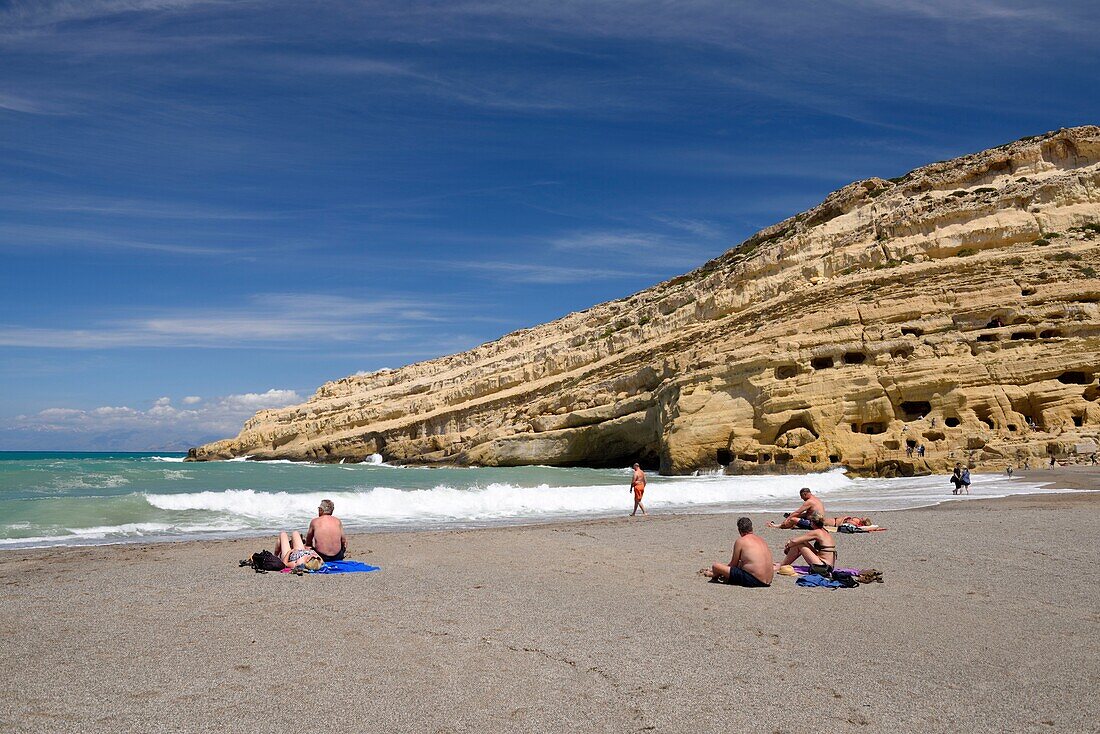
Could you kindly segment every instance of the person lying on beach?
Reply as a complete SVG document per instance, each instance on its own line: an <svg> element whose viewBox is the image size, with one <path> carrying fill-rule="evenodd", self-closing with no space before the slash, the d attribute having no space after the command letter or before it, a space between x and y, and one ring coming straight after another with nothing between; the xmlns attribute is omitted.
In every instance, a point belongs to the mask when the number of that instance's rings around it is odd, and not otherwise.
<svg viewBox="0 0 1100 734"><path fill-rule="evenodd" d="M752 588L766 587L770 586L775 570L772 553L764 540L753 533L753 526L750 518L741 516L736 523L740 536L734 543L732 556L729 564L715 563L711 569L702 571L705 577L735 585Z"/></svg>
<svg viewBox="0 0 1100 734"><path fill-rule="evenodd" d="M873 526L871 518L867 517L845 516L839 517L825 518L823 524L827 527L839 527L844 524L850 524L859 527Z"/></svg>
<svg viewBox="0 0 1100 734"><path fill-rule="evenodd" d="M323 560L314 550L306 547L302 537L298 531L294 531L289 538L287 532L281 531L274 552L282 560L286 567L291 569L302 566L312 571L321 567Z"/></svg>
<svg viewBox="0 0 1100 734"><path fill-rule="evenodd" d="M822 501L811 493L810 488L802 488L799 493L803 503L794 512L786 514L784 520L779 524L769 521L766 526L774 528L791 529L795 528L806 529L810 527L807 519L809 515L816 513L824 516L824 507Z"/></svg>
<svg viewBox="0 0 1100 734"><path fill-rule="evenodd" d="M347 546L347 538L340 520L333 515L334 505L330 499L323 499L320 503L318 509L318 516L312 520L309 526L305 540L305 545L313 548L324 561L336 561L344 559Z"/></svg>
<svg viewBox="0 0 1100 734"><path fill-rule="evenodd" d="M835 565L837 555L834 537L824 527L824 517L818 513L813 513L808 519L811 530L790 540L784 546L785 557L778 566L788 566L801 556L808 564L812 573L827 576L831 573Z"/></svg>

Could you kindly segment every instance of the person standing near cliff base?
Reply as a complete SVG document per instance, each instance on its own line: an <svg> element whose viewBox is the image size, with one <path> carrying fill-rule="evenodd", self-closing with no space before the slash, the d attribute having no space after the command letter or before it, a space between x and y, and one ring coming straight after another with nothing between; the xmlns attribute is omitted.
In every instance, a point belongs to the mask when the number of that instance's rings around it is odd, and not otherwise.
<svg viewBox="0 0 1100 734"><path fill-rule="evenodd" d="M646 475L637 462L633 466L633 473L630 490L634 493L634 509L630 516L635 516L640 508L643 515L648 514L642 504L642 500L646 484Z"/></svg>

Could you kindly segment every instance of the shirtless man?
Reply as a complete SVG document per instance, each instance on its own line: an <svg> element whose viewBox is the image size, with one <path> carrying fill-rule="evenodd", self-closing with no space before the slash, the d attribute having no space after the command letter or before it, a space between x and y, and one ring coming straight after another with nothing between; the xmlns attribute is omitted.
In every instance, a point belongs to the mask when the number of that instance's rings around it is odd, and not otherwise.
<svg viewBox="0 0 1100 734"><path fill-rule="evenodd" d="M638 510L641 509L643 515L648 514L642 504L642 500L646 484L646 475L637 462L633 466L633 475L630 488L634 496L634 509L630 516L635 516Z"/></svg>
<svg viewBox="0 0 1100 734"><path fill-rule="evenodd" d="M347 540L341 521L333 516L334 504L330 499L323 499L318 508L318 516L311 521L305 541L306 545L311 547L326 561L334 561L343 560L347 545Z"/></svg>
<svg viewBox="0 0 1100 734"><path fill-rule="evenodd" d="M810 529L808 517L816 512L824 517L824 507L822 501L811 493L810 488L802 488L799 493L803 503L793 512L788 514L782 522L778 525L773 522L767 522L768 527L787 529Z"/></svg>
<svg viewBox="0 0 1100 734"><path fill-rule="evenodd" d="M712 568L703 572L704 576L731 584L750 588L769 587L773 578L775 570L772 553L764 540L753 533L753 526L750 518L741 516L736 523L740 536L735 542L731 559L729 564L715 563Z"/></svg>

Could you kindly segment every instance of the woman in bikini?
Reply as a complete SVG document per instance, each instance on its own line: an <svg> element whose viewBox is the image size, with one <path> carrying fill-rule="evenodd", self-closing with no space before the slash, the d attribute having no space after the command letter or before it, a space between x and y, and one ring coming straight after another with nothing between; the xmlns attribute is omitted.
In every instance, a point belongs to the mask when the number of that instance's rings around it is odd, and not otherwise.
<svg viewBox="0 0 1100 734"><path fill-rule="evenodd" d="M835 566L837 553L834 537L824 527L824 517L819 513L813 513L808 519L811 527L809 531L788 541L784 547L785 557L778 566L790 565L801 556L809 565L811 572L826 576L831 573Z"/></svg>
<svg viewBox="0 0 1100 734"><path fill-rule="evenodd" d="M870 517L846 516L841 517L825 518L823 525L829 527L839 527L843 524L850 524L859 527L864 527L873 525Z"/></svg>
<svg viewBox="0 0 1100 734"><path fill-rule="evenodd" d="M288 568L294 568L302 566L312 571L317 570L325 561L313 550L306 547L300 533L296 530L290 537L284 530L280 535L274 552Z"/></svg>

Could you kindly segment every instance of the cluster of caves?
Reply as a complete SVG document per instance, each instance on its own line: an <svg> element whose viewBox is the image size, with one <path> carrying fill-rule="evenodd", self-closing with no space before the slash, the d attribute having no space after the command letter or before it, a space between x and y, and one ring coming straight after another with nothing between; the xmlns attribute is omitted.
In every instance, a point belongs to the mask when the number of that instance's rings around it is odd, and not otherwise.
<svg viewBox="0 0 1100 734"><path fill-rule="evenodd" d="M806 415L799 415L789 420L768 436L776 445L772 451L735 453L728 448L717 449L715 458L719 465L728 466L733 463L784 466L795 457L788 448L797 448L798 444L791 446L781 446L786 435L800 429L814 441L821 436ZM901 440L887 439L883 441L883 449L895 451L905 448L916 449L921 443L942 441L947 438L946 430L960 428L964 422L958 414L932 417L927 429L903 437L904 445ZM1028 430L1044 430L1050 427L1046 425L1043 412L1031 396L1010 399L1011 414L1022 416L1025 423L1007 422L1000 428L1010 434ZM934 411L931 402L924 400L904 400L894 404L894 415L907 424L926 419ZM1086 386L1081 397L1090 402L1100 401L1100 387L1094 384L1094 376L1086 371L1068 370L1056 377L1061 384ZM887 433L889 426L888 421L868 421L849 423L852 433L871 435ZM991 430L998 430L993 409L988 405L979 403L966 408ZM1083 409L1071 415L1074 427L1084 427L1088 419ZM841 455L834 453L827 456L828 464L839 464L844 460ZM807 457L811 464L822 462L822 457L812 454Z"/></svg>
<svg viewBox="0 0 1100 734"><path fill-rule="evenodd" d="M1011 323L1004 322L1010 317L994 313L983 327L976 329L957 326L962 332L976 332L975 341L981 343L1060 339L1076 336L1087 336L1099 330L1094 324L1074 324L1059 326L1048 322L1067 318L1067 314L1060 310L1053 310L1043 314L1042 319L1020 315L1010 319ZM857 349L813 356L808 364L809 370L818 371L844 366L862 365L875 355ZM775 367L775 379L784 380L793 378L804 372L804 366L794 363L785 363ZM900 333L903 337L922 338L926 331L920 326L909 324L900 327ZM893 347L889 355L895 359L905 359L912 355L913 347L906 345ZM1072 300L1076 303L1100 303L1100 296L1084 295ZM1020 292L1025 296L1035 295L1035 289L1025 288Z"/></svg>

